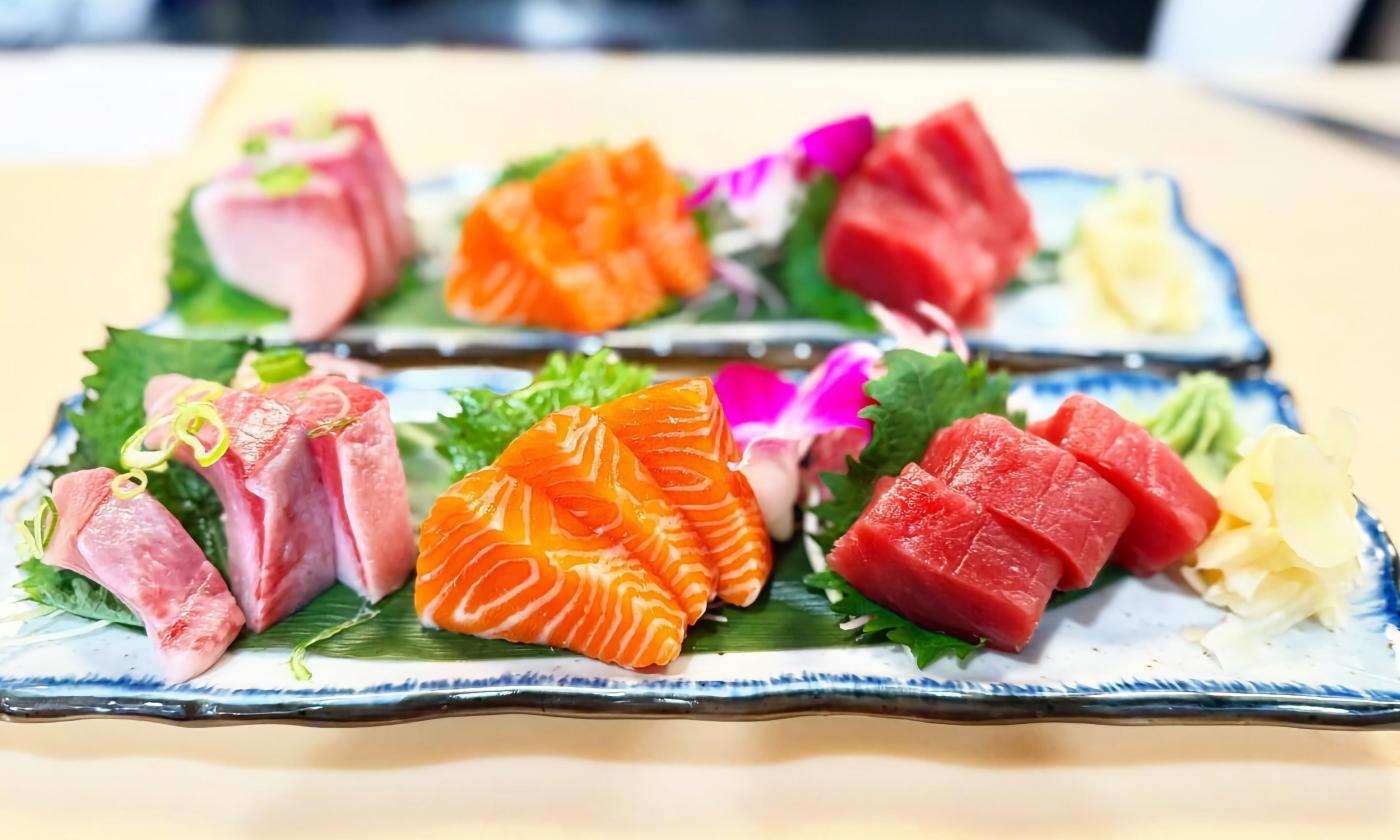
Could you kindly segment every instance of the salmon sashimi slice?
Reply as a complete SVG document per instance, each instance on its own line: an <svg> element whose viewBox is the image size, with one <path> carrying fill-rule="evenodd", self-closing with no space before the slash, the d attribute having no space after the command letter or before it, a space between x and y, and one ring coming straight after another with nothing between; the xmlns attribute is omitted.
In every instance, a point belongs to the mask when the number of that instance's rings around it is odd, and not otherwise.
<svg viewBox="0 0 1400 840"><path fill-rule="evenodd" d="M424 626L480 636L568 649L596 659L632 668L666 665L678 656L685 631L685 617L664 585L614 542L595 533L543 493L493 466L464 477L440 496L422 526L414 605Z"/></svg>
<svg viewBox="0 0 1400 840"><path fill-rule="evenodd" d="M576 405L553 413L516 438L497 459L496 466L549 495L563 508L604 537L624 546L635 558L667 586L691 624L702 616L715 593L716 570L702 541L685 516L672 503L644 465L602 421L592 409Z"/></svg>
<svg viewBox="0 0 1400 840"><path fill-rule="evenodd" d="M724 602L744 607L755 602L772 569L772 550L752 488L743 475L731 467L741 456L709 378L697 377L659 384L602 406L596 410L604 422L639 459L678 510L686 516L708 550L718 573L717 593Z"/></svg>

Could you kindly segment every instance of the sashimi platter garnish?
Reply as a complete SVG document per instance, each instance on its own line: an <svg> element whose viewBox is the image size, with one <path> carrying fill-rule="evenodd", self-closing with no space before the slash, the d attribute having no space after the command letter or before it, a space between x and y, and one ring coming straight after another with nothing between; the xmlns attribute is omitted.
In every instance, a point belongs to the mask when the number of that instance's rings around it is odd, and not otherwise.
<svg viewBox="0 0 1400 840"><path fill-rule="evenodd" d="M370 116L322 110L249 128L234 163L194 188L178 213L170 247L169 313L148 329L180 337L258 336L273 342L295 340L387 359L439 354L470 358L487 351L598 348L693 356L753 356L804 363L846 341L864 337L889 348L907 330L956 324L979 354L1024 366L1089 359L1240 369L1267 363L1267 348L1246 317L1235 267L1222 250L1186 223L1176 185L1164 175L1128 170L1113 178L1046 168L1011 170L972 104L945 106L912 123L881 127L859 113L775 141L775 151L727 171L693 172L645 138L619 144L581 143L417 182L405 182Z"/></svg>
<svg viewBox="0 0 1400 840"><path fill-rule="evenodd" d="M1265 358L1206 340L1242 312L1230 261L1183 224L1173 183L1141 172L1110 181L1009 171L973 107L957 103L913 124L880 129L865 115L818 126L783 149L732 171L692 178L648 142L579 145L505 166L469 197L426 211L403 181L370 117L324 110L252 128L236 165L195 188L179 213L168 279L178 326L113 331L29 467L0 491L0 716L18 720L117 714L175 721L268 720L362 723L484 712L749 718L805 713L866 713L949 721L1045 720L1257 722L1336 727L1400 725L1400 616L1395 547L1352 491L1351 463L1362 424L1339 408L1318 429L1301 429L1284 386L1238 364ZM870 339L802 341L805 370L784 369L744 348L705 375L669 373L624 333L733 322L773 339L790 317L841 325ZM505 364L385 369L346 352L345 331L392 323L447 359L466 345L493 357L550 343L440 345L439 326L471 323L509 334L572 336L572 348ZM1025 326L1029 359L1044 370L1086 353L1114 365L1011 374L996 342ZM197 324L223 324L225 336L190 335ZM1142 371L1130 358L1174 364Z"/></svg>

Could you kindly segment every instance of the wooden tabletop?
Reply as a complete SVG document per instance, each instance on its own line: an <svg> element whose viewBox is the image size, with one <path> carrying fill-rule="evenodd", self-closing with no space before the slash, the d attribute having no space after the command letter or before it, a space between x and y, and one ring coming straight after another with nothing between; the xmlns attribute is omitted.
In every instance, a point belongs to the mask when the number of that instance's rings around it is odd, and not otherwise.
<svg viewBox="0 0 1400 840"><path fill-rule="evenodd" d="M1294 389L1305 423L1317 423L1333 405L1358 414L1363 434L1354 470L1359 494L1384 519L1400 523L1400 447L1394 443L1400 344L1400 162L1330 136L1214 98L1187 81L1133 62L887 58L663 58L555 56L427 49L395 52L280 52L241 55L185 154L126 166L0 167L0 342L8 400L0 417L0 476L16 474L48 428L54 408L89 368L78 351L101 344L103 325L136 326L159 313L169 216L190 183L231 161L242 127L322 98L370 109L406 174L424 176L464 161L494 161L571 142L654 137L672 158L703 166L740 162L824 118L867 109L883 124L910 120L956 98L972 98L1013 166L1064 165L1107 173L1139 165L1178 175L1193 222L1224 245L1240 265L1251 315L1275 352L1274 374ZM1331 733L1265 728L1114 728L1074 725L968 728L851 718L815 718L752 724L562 720L511 716L439 721L369 730L320 730L267 727L190 730L116 720L0 728L0 825L15 836L292 836L312 831L342 837L458 835L463 827L547 831L582 822L602 834L817 832L920 834L1181 835L1198 829L1254 837L1273 824L1298 834L1390 835L1400 823L1400 733ZM1310 74L1248 73L1234 79L1241 86L1400 131L1400 68L1341 68Z"/></svg>

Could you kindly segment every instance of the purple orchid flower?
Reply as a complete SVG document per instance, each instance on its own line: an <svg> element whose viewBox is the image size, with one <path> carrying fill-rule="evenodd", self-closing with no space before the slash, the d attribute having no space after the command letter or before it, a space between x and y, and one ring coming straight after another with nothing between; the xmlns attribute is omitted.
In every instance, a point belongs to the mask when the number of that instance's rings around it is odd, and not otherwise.
<svg viewBox="0 0 1400 840"><path fill-rule="evenodd" d="M714 377L714 386L737 441L744 452L739 467L755 490L769 533L776 539L789 539L795 528L793 511L801 489L800 463L819 436L839 430L849 441L853 429L861 446L869 438L870 424L858 414L870 401L863 391L881 357L881 351L867 342L854 342L837 348L799 384L788 381L771 369L748 363L733 363L723 366Z"/></svg>
<svg viewBox="0 0 1400 840"><path fill-rule="evenodd" d="M779 241L789 225L801 184L810 179L816 171L825 171L843 179L854 171L875 141L875 126L869 115L861 114L823 125L803 134L787 149L760 157L738 168L719 173L706 179L686 199L687 209L695 209L717 198L725 201L729 212L742 226L742 236L717 236L716 251L736 252L756 245L771 245Z"/></svg>

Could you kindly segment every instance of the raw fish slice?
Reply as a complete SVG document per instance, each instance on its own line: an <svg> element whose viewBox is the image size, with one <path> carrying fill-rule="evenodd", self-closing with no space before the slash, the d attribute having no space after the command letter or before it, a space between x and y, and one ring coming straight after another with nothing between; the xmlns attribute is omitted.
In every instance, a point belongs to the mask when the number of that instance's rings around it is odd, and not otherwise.
<svg viewBox="0 0 1400 840"><path fill-rule="evenodd" d="M337 129L327 137L305 138L294 135L289 124L279 123L254 130L251 135L265 139L265 150L258 156L274 164L299 163L338 182L347 195L355 222L361 233L369 265L368 297L377 297L389 292L397 285L403 258L390 220L395 208L387 206L367 148L359 131L352 127Z"/></svg>
<svg viewBox="0 0 1400 840"><path fill-rule="evenodd" d="M185 445L177 448L174 456L198 471L209 482L222 502L229 552L227 573L232 591L252 632L261 632L298 609L335 582L336 565L330 504L302 423L284 405L257 393L226 389L212 402L230 432L227 452L209 467L199 467ZM200 383L177 374L156 376L147 384L145 404L148 418L163 417L180 391ZM215 431L207 424L199 435L206 445L213 445ZM166 430L156 429L147 445L160 445ZM205 382L201 387L219 387Z"/></svg>
<svg viewBox="0 0 1400 840"><path fill-rule="evenodd" d="M1075 394L1066 399L1052 417L1031 425L1029 430L1066 450L1114 485L1134 506L1134 516L1118 543L1114 561L1140 575L1156 574L1196 549L1212 530L1220 513L1215 498L1195 480L1178 455L1136 423L1126 420L1110 408L1085 395Z"/></svg>
<svg viewBox="0 0 1400 840"><path fill-rule="evenodd" d="M315 173L293 196L269 196L252 176L227 175L197 189L191 206L197 227L221 276L237 287L272 304L289 310L292 335L299 340L325 339L353 316L367 294L370 271L365 245L347 194L337 180Z"/></svg>
<svg viewBox="0 0 1400 840"><path fill-rule="evenodd" d="M642 251L667 290L678 295L691 296L704 289L711 277L709 253L692 218L682 209L685 187L666 166L654 144L643 141L612 154L612 168L615 180L621 187L628 212L632 220L631 239Z"/></svg>
<svg viewBox="0 0 1400 840"><path fill-rule="evenodd" d="M1064 564L1064 577L1057 588L1074 589L1089 586L1102 568L1133 516L1133 506L1122 493L1069 453L995 415L985 414L957 421L936 436L921 463L930 474L1046 541L1059 555Z"/></svg>
<svg viewBox="0 0 1400 840"><path fill-rule="evenodd" d="M888 187L859 179L845 185L823 239L823 257L826 270L835 282L866 298L900 311L914 312L917 303L926 299L956 318L988 285L993 263L984 253L973 263L974 253L951 224Z"/></svg>
<svg viewBox="0 0 1400 840"><path fill-rule="evenodd" d="M113 469L98 468L61 475L53 484L53 496L58 515L55 529L43 559L46 564L81 574L112 592L142 620L163 677L171 683L187 681L213 667L244 626L244 617L224 581L177 519L148 493L123 501L112 494Z"/></svg>
<svg viewBox="0 0 1400 840"><path fill-rule="evenodd" d="M715 572L705 547L685 516L673 505L646 468L592 410L577 405L553 413L516 438L497 459L496 466L550 496L561 507L606 538L622 545L670 589L691 623L704 614L715 591Z"/></svg>
<svg viewBox="0 0 1400 840"><path fill-rule="evenodd" d="M600 256L624 248L626 230L623 216L622 195L611 173L608 153L603 149L590 147L571 152L536 177L532 183L534 204L539 211L570 229L580 253L590 256Z"/></svg>
<svg viewBox="0 0 1400 840"><path fill-rule="evenodd" d="M403 181L392 161L371 117L365 113L352 112L338 115L334 124L339 128L352 128L358 131L364 155L378 185L378 192L388 215L388 220L400 261L416 257L417 248L413 228L406 209L406 189Z"/></svg>
<svg viewBox="0 0 1400 840"><path fill-rule="evenodd" d="M329 498L335 545L337 578L373 603L399 588L412 573L416 548L405 477L387 399L381 391L334 376L304 378L272 387L266 395L290 408L307 429L307 438Z"/></svg>
<svg viewBox="0 0 1400 840"><path fill-rule="evenodd" d="M464 477L439 498L422 526L414 605L425 626L486 637L564 648L604 661L632 668L666 665L678 656L685 631L685 617L663 584L613 541L598 535L543 493L493 466Z"/></svg>
<svg viewBox="0 0 1400 840"><path fill-rule="evenodd" d="M970 639L985 638L990 646L1015 652L1023 649L1033 635L1061 573L1061 563L1052 551L1022 529L1004 523L975 501L954 490L911 463L835 544L828 565L866 596L925 628L949 632Z"/></svg>
<svg viewBox="0 0 1400 840"><path fill-rule="evenodd" d="M964 101L938 112L910 128L919 145L941 163L945 172L964 188L970 197L982 205L997 222L991 229L994 234L992 251L1000 256L998 271L1001 286L1015 273L1021 262L1035 251L1036 243L1029 207L972 105Z"/></svg>
<svg viewBox="0 0 1400 840"><path fill-rule="evenodd" d="M706 547L717 572L717 594L725 602L743 607L753 603L762 590L772 569L772 550L754 494L743 474L732 468L741 456L709 378L697 377L659 384L601 406L595 412L643 464L674 506L685 515Z"/></svg>

